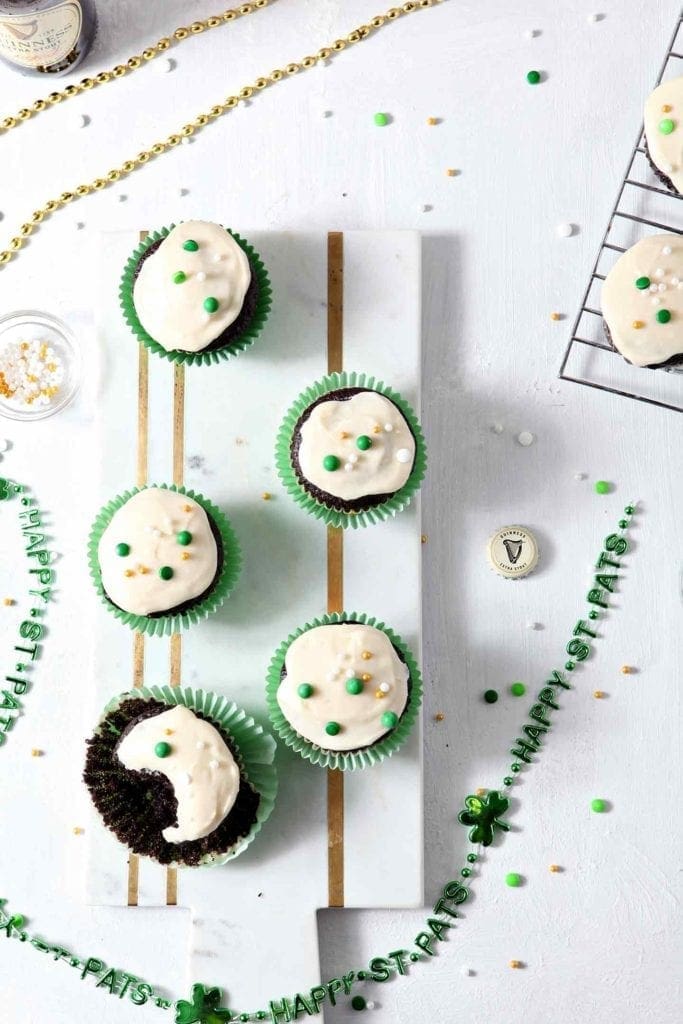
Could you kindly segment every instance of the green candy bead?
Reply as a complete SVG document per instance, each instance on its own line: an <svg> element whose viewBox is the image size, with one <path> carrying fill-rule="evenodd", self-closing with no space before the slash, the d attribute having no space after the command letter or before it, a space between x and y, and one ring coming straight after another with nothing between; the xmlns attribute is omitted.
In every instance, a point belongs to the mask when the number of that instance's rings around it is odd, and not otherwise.
<svg viewBox="0 0 683 1024"><path fill-rule="evenodd" d="M565 669L568 671L572 671L575 667L575 663L571 661L569 661L565 663Z"/></svg>
<svg viewBox="0 0 683 1024"><path fill-rule="evenodd" d="M351 1005L353 1009L357 1011L361 1011L365 1010L367 1005L364 997L360 995L355 995L351 1001Z"/></svg>
<svg viewBox="0 0 683 1024"><path fill-rule="evenodd" d="M376 126L380 126L382 127L387 125L389 121L388 115L383 112L378 112L374 114L374 122Z"/></svg>
<svg viewBox="0 0 683 1024"><path fill-rule="evenodd" d="M471 853L467 855L467 861L470 863L475 863L477 859L477 854Z"/></svg>
<svg viewBox="0 0 683 1024"><path fill-rule="evenodd" d="M156 756L162 759L168 757L171 752L171 745L163 740L155 745L154 751Z"/></svg>
<svg viewBox="0 0 683 1024"><path fill-rule="evenodd" d="M512 777L508 776L506 776L503 780L504 786L508 787L512 785L514 781Z"/></svg>
<svg viewBox="0 0 683 1024"><path fill-rule="evenodd" d="M593 609L589 612L589 618L594 620L598 618L598 614L597 610Z"/></svg>
<svg viewBox="0 0 683 1024"><path fill-rule="evenodd" d="M627 520L623 519L621 520L620 520L618 524L621 530L622 529L627 529L629 524Z"/></svg>
<svg viewBox="0 0 683 1024"><path fill-rule="evenodd" d="M172 568L168 566L162 566L158 571L158 575L162 580L166 581L170 580L174 576L174 572Z"/></svg>
<svg viewBox="0 0 683 1024"><path fill-rule="evenodd" d="M391 711L387 711L382 714L381 719L381 723L385 728L390 729L394 728L398 722L398 716L395 712Z"/></svg>
<svg viewBox="0 0 683 1024"><path fill-rule="evenodd" d="M326 455L323 460L323 468L328 471L332 472L337 470L341 464L339 458L335 455Z"/></svg>
<svg viewBox="0 0 683 1024"><path fill-rule="evenodd" d="M185 272L181 270L177 272L173 275L173 282L177 284L183 283L187 280L187 276Z"/></svg>
<svg viewBox="0 0 683 1024"><path fill-rule="evenodd" d="M303 699L307 699L311 697L313 693L313 686L308 683L303 683L298 686L297 691L299 697Z"/></svg>
<svg viewBox="0 0 683 1024"><path fill-rule="evenodd" d="M595 482L594 489L597 494L602 495L608 494L610 490L610 482L603 480L599 480Z"/></svg>
<svg viewBox="0 0 683 1024"><path fill-rule="evenodd" d="M496 703L498 699L498 695L497 691L493 689L489 689L484 692L484 699L486 703L491 704Z"/></svg>
<svg viewBox="0 0 683 1024"><path fill-rule="evenodd" d="M360 435L356 441L356 445L359 450L365 451L371 448L372 444L372 440L369 436L365 435Z"/></svg>
<svg viewBox="0 0 683 1024"><path fill-rule="evenodd" d="M664 308L657 311L656 316L656 320L660 323L664 324L668 323L671 319L671 312L667 309Z"/></svg>
<svg viewBox="0 0 683 1024"><path fill-rule="evenodd" d="M326 733L331 736L337 736L341 730L341 726L336 721L331 721L326 724L325 729Z"/></svg>
<svg viewBox="0 0 683 1024"><path fill-rule="evenodd" d="M190 544L192 540L192 535L188 530L183 530L178 533L176 537L177 543L183 546L186 546Z"/></svg>
<svg viewBox="0 0 683 1024"><path fill-rule="evenodd" d="M464 867L461 871L460 873L463 878L468 878L471 874L471 869L466 867Z"/></svg>
<svg viewBox="0 0 683 1024"><path fill-rule="evenodd" d="M607 809L607 803L604 799L596 798L591 801L591 810L596 813L604 813Z"/></svg>
<svg viewBox="0 0 683 1024"><path fill-rule="evenodd" d="M515 872L511 872L506 875L505 880L506 884L511 887L519 887L522 883L522 876Z"/></svg>
<svg viewBox="0 0 683 1024"><path fill-rule="evenodd" d="M535 85L540 83L541 79L541 75L539 71L535 70L530 70L526 75L526 79L529 84Z"/></svg>
<svg viewBox="0 0 683 1024"><path fill-rule="evenodd" d="M649 277L645 276L642 276L636 279L635 284L637 289L644 290L650 287L651 281Z"/></svg>
<svg viewBox="0 0 683 1024"><path fill-rule="evenodd" d="M624 512L628 515L633 515L635 511L635 507L633 505L629 505L625 507Z"/></svg>
<svg viewBox="0 0 683 1024"><path fill-rule="evenodd" d="M345 685L348 693L352 695L358 695L363 691L364 687L362 680L356 677L348 678Z"/></svg>
<svg viewBox="0 0 683 1024"><path fill-rule="evenodd" d="M130 552L130 546L126 543L123 542L116 545L116 554L121 557L127 556Z"/></svg>
<svg viewBox="0 0 683 1024"><path fill-rule="evenodd" d="M219 309L219 304L218 300L214 297L207 297L203 302L203 307L205 311L211 314L215 313Z"/></svg>
<svg viewBox="0 0 683 1024"><path fill-rule="evenodd" d="M667 135L671 134L675 129L675 123L673 119L669 118L664 118L659 122L658 127L661 134Z"/></svg>
<svg viewBox="0 0 683 1024"><path fill-rule="evenodd" d="M513 682L510 687L510 691L512 695L517 696L523 696L526 691L526 686L521 682Z"/></svg>
<svg viewBox="0 0 683 1024"><path fill-rule="evenodd" d="M511 764L510 768L513 773L517 773L521 770L521 766L520 764L515 762L516 763Z"/></svg>
<svg viewBox="0 0 683 1024"><path fill-rule="evenodd" d="M188 239L183 245L183 250L190 252L194 252L198 251L199 247L198 243L192 239Z"/></svg>

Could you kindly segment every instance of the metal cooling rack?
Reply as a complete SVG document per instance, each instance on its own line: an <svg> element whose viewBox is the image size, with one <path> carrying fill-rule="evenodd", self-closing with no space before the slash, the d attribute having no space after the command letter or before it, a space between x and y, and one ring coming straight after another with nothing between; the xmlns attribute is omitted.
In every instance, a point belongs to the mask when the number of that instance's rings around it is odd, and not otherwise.
<svg viewBox="0 0 683 1024"><path fill-rule="evenodd" d="M558 378L683 413L683 373L676 370L654 370L632 366L608 343L603 330L600 297L600 285L618 257L641 238L656 231L683 234L683 208L678 204L683 197L669 192L657 178L648 162L643 131L641 127L605 231L559 372ZM655 85L683 73L683 10L678 20Z"/></svg>

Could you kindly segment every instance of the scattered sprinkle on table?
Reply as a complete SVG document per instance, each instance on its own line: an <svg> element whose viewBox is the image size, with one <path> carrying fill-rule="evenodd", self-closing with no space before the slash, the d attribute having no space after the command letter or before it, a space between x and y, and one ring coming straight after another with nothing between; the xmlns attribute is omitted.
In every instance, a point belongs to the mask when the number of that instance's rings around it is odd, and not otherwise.
<svg viewBox="0 0 683 1024"><path fill-rule="evenodd" d="M531 622L527 623L527 628L533 630L540 630L543 628L543 624L539 622Z"/></svg>
<svg viewBox="0 0 683 1024"><path fill-rule="evenodd" d="M551 864L549 867L549 871L552 873L558 873L562 870L560 866L556 864Z"/></svg>
<svg viewBox="0 0 683 1024"><path fill-rule="evenodd" d="M536 38L541 35L541 30L537 29L529 29L524 32L525 38L530 39Z"/></svg>
<svg viewBox="0 0 683 1024"><path fill-rule="evenodd" d="M434 716L435 721L440 722L444 720L446 715L442 712L437 712Z"/></svg>
<svg viewBox="0 0 683 1024"><path fill-rule="evenodd" d="M562 318L562 314L558 312L554 311L550 313L550 319L554 321L560 321Z"/></svg>
<svg viewBox="0 0 683 1024"><path fill-rule="evenodd" d="M374 114L374 121L375 125L380 127L387 126L389 122L389 116L384 112L378 112Z"/></svg>
<svg viewBox="0 0 683 1024"><path fill-rule="evenodd" d="M423 213L430 212L433 208L434 207L430 204L421 204L421 209Z"/></svg>
<svg viewBox="0 0 683 1024"><path fill-rule="evenodd" d="M523 967L523 963L521 961L512 959L514 960L509 960L509 967L513 969L520 969Z"/></svg>
<svg viewBox="0 0 683 1024"><path fill-rule="evenodd" d="M633 673L633 669L632 666L626 665L622 665L620 670L622 674L628 675Z"/></svg>
<svg viewBox="0 0 683 1024"><path fill-rule="evenodd" d="M517 436L517 441L520 445L524 447L528 447L532 445L535 439L534 434L529 431L521 431Z"/></svg>
<svg viewBox="0 0 683 1024"><path fill-rule="evenodd" d="M38 339L9 341L0 352L0 395L15 402L20 406L29 407L34 405L47 406L58 392L64 377L64 368L61 360L49 343Z"/></svg>
<svg viewBox="0 0 683 1024"><path fill-rule="evenodd" d="M72 831L74 835L83 835L85 830L81 827L74 827Z"/></svg>
<svg viewBox="0 0 683 1024"><path fill-rule="evenodd" d="M9 597L5 597L3 600L3 605L7 606L11 606L15 603L13 598Z"/></svg>
<svg viewBox="0 0 683 1024"><path fill-rule="evenodd" d="M127 195L123 193L119 193L117 197L118 202L121 203L127 201Z"/></svg>
<svg viewBox="0 0 683 1024"><path fill-rule="evenodd" d="M499 423L495 423L490 426L491 432L497 435L503 434L504 429L503 425Z"/></svg>
<svg viewBox="0 0 683 1024"><path fill-rule="evenodd" d="M36 758L39 757L43 756L43 752L41 749L37 748L32 748L31 752L31 756Z"/></svg>
<svg viewBox="0 0 683 1024"><path fill-rule="evenodd" d="M437 117L430 116L427 120L427 124L431 126L433 126L437 125L441 123L441 119Z"/></svg>
<svg viewBox="0 0 683 1024"><path fill-rule="evenodd" d="M596 493L600 495L605 495L609 493L611 489L611 486L609 482L604 480L599 480L595 482L594 488Z"/></svg>
<svg viewBox="0 0 683 1024"><path fill-rule="evenodd" d="M428 541L428 537L426 534L422 534L421 537L421 542L422 544L426 544Z"/></svg>
<svg viewBox="0 0 683 1024"><path fill-rule="evenodd" d="M604 15L599 13L590 13L587 17L587 21L590 23L596 23L604 19Z"/></svg>
<svg viewBox="0 0 683 1024"><path fill-rule="evenodd" d="M4 452L8 450L10 446L10 442L8 439L4 439L0 438L0 452Z"/></svg>
<svg viewBox="0 0 683 1024"><path fill-rule="evenodd" d="M485 788L480 787L475 790L475 795L479 797L481 797L485 796L487 792L487 788Z"/></svg>
<svg viewBox="0 0 683 1024"><path fill-rule="evenodd" d="M458 175L459 173L458 169L454 168L448 168L446 171L446 175L450 177L454 177Z"/></svg>
<svg viewBox="0 0 683 1024"><path fill-rule="evenodd" d="M594 798L591 802L591 810L595 813L603 813L607 811L608 807L607 803L604 799L600 798Z"/></svg>
<svg viewBox="0 0 683 1024"><path fill-rule="evenodd" d="M526 79L529 84L534 85L541 83L541 73L537 70L529 70L526 75Z"/></svg>
<svg viewBox="0 0 683 1024"><path fill-rule="evenodd" d="M271 500L272 496L271 492L264 491L261 496L261 497L263 501L267 501Z"/></svg>
<svg viewBox="0 0 683 1024"><path fill-rule="evenodd" d="M498 698L498 694L496 690L492 689L489 689L484 692L484 701L488 704L493 704L497 702Z"/></svg>
<svg viewBox="0 0 683 1024"><path fill-rule="evenodd" d="M461 975L465 977L468 977L472 975L472 970L467 966L462 966L460 970Z"/></svg>
<svg viewBox="0 0 683 1024"><path fill-rule="evenodd" d="M152 63L154 68L157 73L167 73L174 69L175 63L173 59L166 57L158 58Z"/></svg>
<svg viewBox="0 0 683 1024"><path fill-rule="evenodd" d="M526 689L524 683L518 681L512 683L510 687L510 691L512 695L517 697L525 695Z"/></svg>
<svg viewBox="0 0 683 1024"><path fill-rule="evenodd" d="M329 118L333 116L333 111L331 110L324 110L321 115L325 118Z"/></svg>
<svg viewBox="0 0 683 1024"><path fill-rule="evenodd" d="M603 699L606 695L604 691L599 690L595 690L594 692L593 690L593 697L596 699Z"/></svg>
<svg viewBox="0 0 683 1024"><path fill-rule="evenodd" d="M581 481L587 478L587 474L583 472L578 472L574 474L574 479L577 481Z"/></svg>
<svg viewBox="0 0 683 1024"><path fill-rule="evenodd" d="M569 222L562 222L557 225L556 230L557 235L564 238L571 237L574 233L574 225Z"/></svg>
<svg viewBox="0 0 683 1024"><path fill-rule="evenodd" d="M78 129L86 127L89 123L89 117L84 114L73 114L69 120L69 126L74 129Z"/></svg>
<svg viewBox="0 0 683 1024"><path fill-rule="evenodd" d="M505 880L506 884L510 887L517 887L521 886L523 881L522 877L519 873L511 872L506 875Z"/></svg>

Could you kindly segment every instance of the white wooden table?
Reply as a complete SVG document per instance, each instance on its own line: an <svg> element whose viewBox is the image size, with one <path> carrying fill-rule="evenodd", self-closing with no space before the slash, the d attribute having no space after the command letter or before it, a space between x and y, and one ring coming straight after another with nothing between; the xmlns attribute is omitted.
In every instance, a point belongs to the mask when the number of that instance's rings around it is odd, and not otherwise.
<svg viewBox="0 0 683 1024"><path fill-rule="evenodd" d="M456 1019L547 1024L550 1015L566 1024L603 1019L668 1024L676 1019L675 942L676 716L681 663L681 417L555 380L562 349L638 126L641 108L678 13L678 2L603 4L604 21L588 23L589 8L538 0L515 5L493 0L488 5L448 3L388 29L334 63L275 88L111 192L87 200L57 217L0 278L1 310L33 306L62 315L79 331L86 353L94 322L94 253L101 230L167 222L174 217L223 217L246 231L408 228L423 230L424 334L424 421L432 456L424 503L425 647L425 894L431 900L465 853L465 835L454 819L464 795L498 780L526 704L506 693L512 679L536 686L555 663L587 591L589 562L629 498L643 501L627 578L593 660L567 704L539 765L518 789L514 834L487 856L463 922L435 962L374 993L373 1021ZM91 594L80 552L90 510L77 485L98 441L86 411L99 393L93 378L80 404L51 422L1 428L14 443L1 472L31 482L53 517L65 569L45 656L52 680L37 693L2 758L3 806L0 878L14 908L31 914L34 929L183 991L190 978L190 920L180 908L173 928L154 909L122 910L115 923L80 908L74 880L84 867L85 845L71 834L88 807L78 783L82 751L72 738L88 692L82 614ZM271 8L209 40L194 39L177 51L175 71L159 76L151 70L55 110L0 141L0 229L8 233L52 193L97 175L258 74L330 41L380 9L368 0L281 0ZM80 1017L127 1024L147 1014L95 990L13 942L0 945L3 1010L13 1024ZM319 916L323 976L406 943L419 931L422 912L335 911ZM102 31L95 63L109 66L188 16L179 0L143 5L121 0L102 7ZM543 544L540 570L525 582L507 586L488 571L483 546L488 535L505 522L528 523ZM1 71L2 109L13 110L36 97L36 84ZM597 477L615 482L613 495L598 499L591 487ZM597 795L612 802L609 815L591 815L587 805ZM530 67L547 72L547 81L532 89L524 79ZM68 128L73 109L91 116L86 129ZM580 226L570 240L554 234L561 220ZM50 749L49 767L29 757L32 746ZM511 869L528 879L520 890L504 886ZM385 130L371 122L377 109L394 116ZM494 707L480 700L488 686L502 693ZM537 438L529 449L514 440L523 429ZM213 977L208 956L204 980L230 985L231 977ZM602 702L589 698L594 687L611 695ZM636 675L621 676L623 662L638 666ZM342 1006L334 1022L356 1016ZM511 972L512 957L528 966ZM569 319L551 323L553 309Z"/></svg>

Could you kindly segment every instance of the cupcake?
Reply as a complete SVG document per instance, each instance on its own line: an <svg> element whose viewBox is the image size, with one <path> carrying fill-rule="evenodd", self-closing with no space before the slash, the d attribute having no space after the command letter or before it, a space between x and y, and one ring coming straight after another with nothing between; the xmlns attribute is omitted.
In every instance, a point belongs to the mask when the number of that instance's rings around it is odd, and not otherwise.
<svg viewBox="0 0 683 1024"><path fill-rule="evenodd" d="M136 249L126 264L120 290L120 295L125 318L139 339L153 351L176 362L211 363L231 356L247 347L259 334L270 308L271 287L265 267L255 250L238 235L216 224L200 221L188 221L148 236Z"/></svg>
<svg viewBox="0 0 683 1024"><path fill-rule="evenodd" d="M91 575L104 602L123 622L142 632L161 634L179 630L219 608L239 575L241 557L235 536L225 516L202 496L181 487L161 485L136 489L116 498L101 510L92 528L89 546Z"/></svg>
<svg viewBox="0 0 683 1024"><path fill-rule="evenodd" d="M683 76L662 83L650 95L646 101L644 115L644 127L647 156L656 175L673 194L683 194Z"/></svg>
<svg viewBox="0 0 683 1024"><path fill-rule="evenodd" d="M421 700L422 684L418 668L408 649L388 627L367 616L341 613L323 617L299 629L281 645L271 662L267 684L267 700L271 721L277 733L288 745L315 764L344 770L371 766L397 750L406 738L417 715Z"/></svg>
<svg viewBox="0 0 683 1024"><path fill-rule="evenodd" d="M162 863L189 866L223 863L244 851L272 811L277 785L273 761L276 743L249 716L223 698L197 691L152 688L122 695L110 704L88 742L83 779L107 828L133 852Z"/></svg>
<svg viewBox="0 0 683 1024"><path fill-rule="evenodd" d="M673 234L659 234L646 237L627 250L617 261L607 275L602 287L601 298L602 313L606 336L614 348L629 362L637 366L653 368L678 365L683 361L683 237Z"/></svg>
<svg viewBox="0 0 683 1024"><path fill-rule="evenodd" d="M378 521L403 509L419 486L425 471L426 459L424 440L416 417L409 405L388 387L364 375L340 373L331 375L306 390L291 407L281 426L278 436L276 457L279 474L288 491L311 514L335 526L359 526Z"/></svg>

